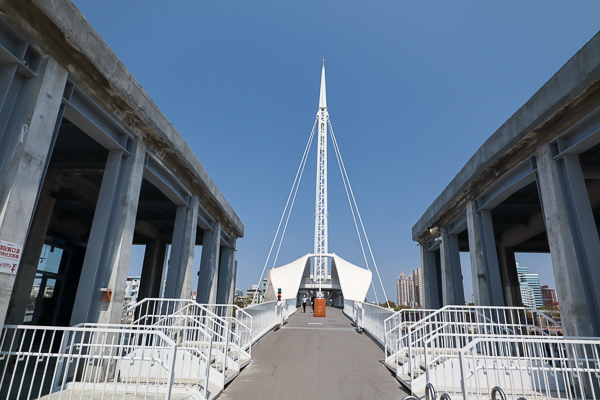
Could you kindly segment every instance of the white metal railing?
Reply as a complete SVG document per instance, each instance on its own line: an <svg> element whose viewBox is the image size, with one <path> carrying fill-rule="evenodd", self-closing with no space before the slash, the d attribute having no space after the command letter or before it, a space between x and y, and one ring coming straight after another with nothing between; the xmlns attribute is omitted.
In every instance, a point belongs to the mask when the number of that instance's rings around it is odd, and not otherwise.
<svg viewBox="0 0 600 400"><path fill-rule="evenodd" d="M385 340L384 321L389 317L394 314L394 310L389 308L384 308L374 304L362 303L362 307L356 309L361 314L357 324L360 328L368 332L381 346L385 346Z"/></svg>
<svg viewBox="0 0 600 400"><path fill-rule="evenodd" d="M177 381L190 387L203 382L189 380L184 383L185 377L175 373L180 360L176 343L160 332L119 326L97 328L85 326L71 327L7 326L3 328L0 343L0 398L6 399L37 398L53 393L58 398L77 398L93 396L97 398L126 398L129 393L159 399L170 399L172 385Z"/></svg>
<svg viewBox="0 0 600 400"><path fill-rule="evenodd" d="M271 301L257 304L244 308L245 311L252 316L253 320L252 331L252 343L256 342L277 325L282 320L277 305L277 301Z"/></svg>
<svg viewBox="0 0 600 400"><path fill-rule="evenodd" d="M180 317L174 316L172 324L165 323L161 326L134 326L88 323L80 324L76 326L95 330L100 334L108 329L119 330L125 334L132 332L157 332L166 336L177 346L177 355L175 360L172 384L173 388L182 388L186 390L194 389L201 393L206 400L209 394L208 387L211 365L214 360L213 343L213 334L206 330L205 325L197 324L188 317ZM138 372L134 369L128 373L133 376ZM136 353L141 352L137 348Z"/></svg>
<svg viewBox="0 0 600 400"><path fill-rule="evenodd" d="M344 299L344 306L343 313L347 316L354 322L356 322L355 303L357 302L350 300L348 300Z"/></svg>
<svg viewBox="0 0 600 400"><path fill-rule="evenodd" d="M503 335L514 336L527 335L554 336L560 334L561 330L560 325L544 314L535 309L520 307L453 306L447 306L406 327L405 333L397 339L395 349L395 361L397 368L396 372L398 378L409 385L413 393L417 393L423 389L424 381L423 374L427 372L425 366L432 342L437 346L441 346L447 353L457 353L464 341L457 342L452 340L445 342L436 341L436 338L452 335L469 340L474 337ZM419 382L413 387L418 378Z"/></svg>
<svg viewBox="0 0 600 400"><path fill-rule="evenodd" d="M291 299L287 300L266 302L249 306L243 310L252 316L252 343L254 343L275 327L280 325L296 311L296 299Z"/></svg>
<svg viewBox="0 0 600 400"><path fill-rule="evenodd" d="M196 349L207 356L212 350L214 357L211 362L216 371L222 374L221 379L214 379L224 386L226 377L236 373L240 370L243 363L250 360L250 343L247 347L248 351L244 351L244 340L248 340L251 336L249 330L243 339L239 331L239 327L231 317L220 317L203 307L193 304L189 305L165 317L150 327L163 332L180 346ZM198 328L207 331L207 337L198 337L197 332ZM207 338L210 338L210 348L208 342Z"/></svg>
<svg viewBox="0 0 600 400"><path fill-rule="evenodd" d="M469 338L468 342L458 350L448 351L449 347L439 348L428 354L427 368L428 372L427 382L454 398L471 399L488 399L496 397L494 391L499 392L501 398L516 399L520 398L545 400L564 399L598 399L600 392L600 338L565 338L558 336L481 336ZM465 339L459 335L446 335L440 340L460 342Z"/></svg>
<svg viewBox="0 0 600 400"><path fill-rule="evenodd" d="M460 363L462 367L462 375L463 387L461 391L465 400L471 397L479 398L486 397L495 386L501 387L507 397L513 398L522 397L540 399L597 399L600 395L600 338L527 337L509 338L504 337L496 338L483 337L475 340L460 350Z"/></svg>
<svg viewBox="0 0 600 400"><path fill-rule="evenodd" d="M219 384L224 385L229 377L238 373L242 366L248 363L251 357L252 333L252 316L242 309L235 305L221 304L201 304L189 299L177 299L147 298L130 307L127 312L134 315L132 325L150 326L154 329L159 329L172 338L180 338L189 336L188 330L201 327L211 334L212 348L215 350L212 365L220 374ZM186 345L195 347L206 354L206 349L202 342L187 340Z"/></svg>
<svg viewBox="0 0 600 400"><path fill-rule="evenodd" d="M403 309L393 314L384 321L385 341L384 347L385 355L385 361L388 366L392 367L397 371L399 364L399 355L398 348L408 348L408 327L416 322L437 311L433 309Z"/></svg>
<svg viewBox="0 0 600 400"><path fill-rule="evenodd" d="M296 306L297 301L294 297L294 299L289 299L283 300L283 318L284 322L286 320L297 311L297 307Z"/></svg>

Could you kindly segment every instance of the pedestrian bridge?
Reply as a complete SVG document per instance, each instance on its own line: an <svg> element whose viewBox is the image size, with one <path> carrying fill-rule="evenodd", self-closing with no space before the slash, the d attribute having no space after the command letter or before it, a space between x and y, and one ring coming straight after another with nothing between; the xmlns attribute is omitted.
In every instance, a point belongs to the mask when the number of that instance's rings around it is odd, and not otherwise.
<svg viewBox="0 0 600 400"><path fill-rule="evenodd" d="M404 310L397 312L370 304L345 300L343 308L328 308L326 318L314 318L310 307L305 314L293 301L268 302L241 309L233 305L207 305L188 300L146 299L130 307L131 322L126 324L81 324L73 327L5 326L0 337L0 399L175 399L180 400L281 398L400 399L410 394L416 398L473 399L597 399L600 385L600 338L563 338L561 325L538 310L518 307L447 306L437 310Z"/></svg>

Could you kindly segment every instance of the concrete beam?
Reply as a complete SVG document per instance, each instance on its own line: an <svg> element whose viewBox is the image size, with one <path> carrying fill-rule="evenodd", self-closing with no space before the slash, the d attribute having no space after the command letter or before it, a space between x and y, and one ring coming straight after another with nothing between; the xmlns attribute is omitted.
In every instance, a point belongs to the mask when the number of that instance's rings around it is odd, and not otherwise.
<svg viewBox="0 0 600 400"><path fill-rule="evenodd" d="M0 12L19 30L26 33L42 52L55 56L61 65L68 65L77 75L77 86L87 93L124 127L139 138L143 137L150 152L158 156L164 155L164 149L169 148L169 156L163 159L168 169L178 172L187 189L194 195L202 199L203 205L233 236L242 237L244 233L244 226L239 218L199 161L187 143L128 70L72 2L67 0L5 0L0 3ZM35 29L30 25L35 20Z"/></svg>
<svg viewBox="0 0 600 400"><path fill-rule="evenodd" d="M493 184L501 176L534 154L541 140L548 141L564 132L590 113L596 107L586 107L596 99L600 90L600 32L585 45L483 144L425 212L412 229L413 240L422 242L428 239L428 229L434 226L443 226L461 212L469 200L477 197Z"/></svg>

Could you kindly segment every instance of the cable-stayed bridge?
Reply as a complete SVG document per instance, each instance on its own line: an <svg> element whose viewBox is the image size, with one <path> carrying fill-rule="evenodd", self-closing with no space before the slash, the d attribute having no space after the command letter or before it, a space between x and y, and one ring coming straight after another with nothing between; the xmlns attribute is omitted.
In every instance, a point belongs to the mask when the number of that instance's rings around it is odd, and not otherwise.
<svg viewBox="0 0 600 400"><path fill-rule="evenodd" d="M254 304L244 308L229 304L200 303L190 299L146 298L128 307L126 324L83 323L68 327L28 325L4 325L0 339L0 399L198 399L289 398L397 399L409 395L419 398L492 399L506 398L545 399L597 399L600 371L600 340L592 338L564 338L560 324L539 310L524 307L447 305L439 309L395 310L366 302L364 298L372 281L372 271L352 264L328 250L327 205L326 134L329 130L353 211L358 232L363 234L363 254L372 253L327 113L324 70L323 66L319 108L315 124L296 178L301 177L312 138L318 130L318 162L314 251L286 265L269 269L271 296L276 297L275 289L282 289L283 297ZM299 308L297 294L303 291L314 294L316 299L313 307ZM292 205L299 182L298 178L292 188L288 202ZM372 256L372 266L378 270Z"/></svg>

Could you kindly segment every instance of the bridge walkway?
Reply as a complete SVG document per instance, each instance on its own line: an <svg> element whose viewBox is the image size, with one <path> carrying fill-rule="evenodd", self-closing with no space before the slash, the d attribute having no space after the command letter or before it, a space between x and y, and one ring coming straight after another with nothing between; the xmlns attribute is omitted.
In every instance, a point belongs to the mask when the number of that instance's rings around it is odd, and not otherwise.
<svg viewBox="0 0 600 400"><path fill-rule="evenodd" d="M383 351L367 334L358 332L340 309L327 307L327 318L313 318L312 308L308 307L305 314L301 308L280 329L270 332L252 348L252 361L232 383L221 394L220 399L233 400L251 399L276 400L338 399L342 400L365 399L402 399L407 393L382 362Z"/></svg>

